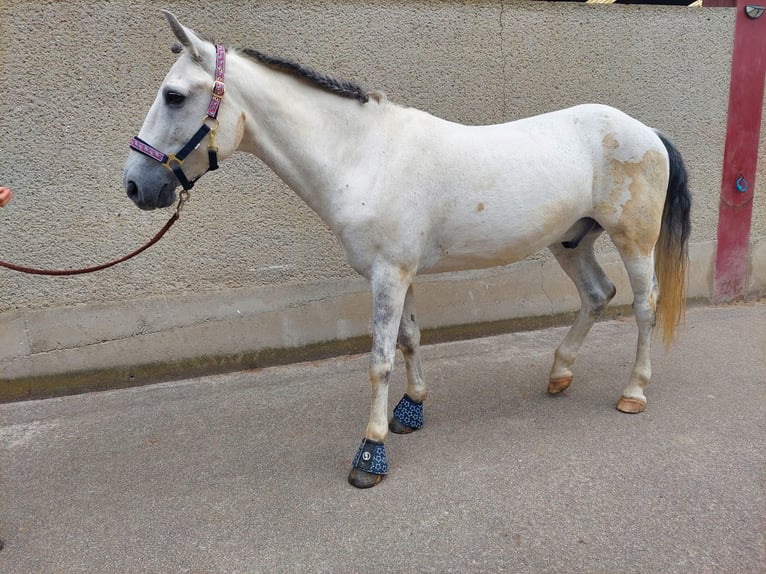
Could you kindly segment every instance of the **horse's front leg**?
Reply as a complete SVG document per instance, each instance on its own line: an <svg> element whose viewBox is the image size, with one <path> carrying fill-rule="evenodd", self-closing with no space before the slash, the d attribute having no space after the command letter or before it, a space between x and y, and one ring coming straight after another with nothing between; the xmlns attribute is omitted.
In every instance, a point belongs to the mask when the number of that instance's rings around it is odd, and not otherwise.
<svg viewBox="0 0 766 574"><path fill-rule="evenodd" d="M399 329L398 346L404 356L407 374L407 391L395 408L389 424L389 430L397 434L405 434L410 433L422 427L423 423L423 403L427 394L427 387L422 370L419 350L420 338L420 331L415 317L413 284L411 284L407 291Z"/></svg>
<svg viewBox="0 0 766 574"><path fill-rule="evenodd" d="M374 270L372 278L373 309L372 346L369 367L372 396L370 415L364 439L357 452L348 479L350 484L358 488L369 488L379 483L388 470L387 460L383 444L388 430L388 395L389 381L394 365L398 331L406 294L412 280L412 274L397 266L388 266Z"/></svg>

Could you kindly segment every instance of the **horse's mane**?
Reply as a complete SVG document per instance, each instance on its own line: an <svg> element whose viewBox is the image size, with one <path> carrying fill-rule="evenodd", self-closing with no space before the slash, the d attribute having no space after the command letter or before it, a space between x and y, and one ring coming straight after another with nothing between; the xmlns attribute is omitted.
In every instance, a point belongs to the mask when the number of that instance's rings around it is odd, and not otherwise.
<svg viewBox="0 0 766 574"><path fill-rule="evenodd" d="M237 49L249 57L274 69L287 72L307 80L321 89L340 96L357 100L362 103L368 103L369 95L365 90L355 83L346 81L341 81L313 70L295 62L287 59L271 56L254 49Z"/></svg>

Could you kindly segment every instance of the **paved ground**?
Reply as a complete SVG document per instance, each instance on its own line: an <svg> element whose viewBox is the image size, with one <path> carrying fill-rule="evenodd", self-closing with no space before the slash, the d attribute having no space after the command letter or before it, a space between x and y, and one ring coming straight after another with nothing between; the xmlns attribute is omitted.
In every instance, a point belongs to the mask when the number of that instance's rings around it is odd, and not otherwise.
<svg viewBox="0 0 766 574"><path fill-rule="evenodd" d="M131 389L1 406L2 488L0 573L361 572L766 573L766 387L763 374L766 346L766 304L690 309L683 338L666 356L657 344L647 412L627 416L614 410L633 358L636 330L632 320L598 323L582 350L573 387L555 399L545 394L550 357L564 330L552 329L425 347L424 368L432 386L424 429L412 435L388 437L391 474L375 489L360 492L346 484L346 474L365 427L369 394L364 355ZM402 365L396 371L392 404L404 389Z"/></svg>

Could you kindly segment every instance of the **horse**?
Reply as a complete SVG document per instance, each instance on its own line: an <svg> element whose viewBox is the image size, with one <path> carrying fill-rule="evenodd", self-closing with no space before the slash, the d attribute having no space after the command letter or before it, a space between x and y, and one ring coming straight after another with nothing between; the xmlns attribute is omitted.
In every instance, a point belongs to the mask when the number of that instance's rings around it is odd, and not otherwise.
<svg viewBox="0 0 766 574"><path fill-rule="evenodd" d="M370 281L372 296L372 345L368 361L372 395L369 421L347 478L354 487L365 488L378 484L389 470L384 444L388 431L404 435L422 427L427 387L419 355L420 332L416 318L413 280L417 274L484 268L512 263L547 247L578 289L582 307L554 355L547 390L553 396L573 383L573 365L583 340L616 291L594 256L594 242L605 231L625 264L633 294L633 309L638 328L637 352L628 383L616 407L627 414L644 411L647 401L644 392L651 378L650 350L656 320L668 346L674 342L684 313L691 203L686 166L677 148L665 136L611 106L586 104L498 125L465 126L389 101L385 95L317 72L298 63L252 50L212 44L181 24L171 12L163 12L178 43L173 51L180 54L165 78L137 136L132 139L123 172L126 193L142 210L169 207L175 202L179 185L185 195L199 177L239 150L256 155L299 195L334 232L351 267ZM388 389L397 349L403 354L407 378L406 392L388 419Z"/></svg>

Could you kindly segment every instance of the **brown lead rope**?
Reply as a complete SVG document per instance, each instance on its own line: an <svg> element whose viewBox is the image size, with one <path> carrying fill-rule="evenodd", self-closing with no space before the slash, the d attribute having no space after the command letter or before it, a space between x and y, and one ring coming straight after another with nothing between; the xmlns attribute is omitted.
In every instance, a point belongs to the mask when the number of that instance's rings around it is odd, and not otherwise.
<svg viewBox="0 0 766 574"><path fill-rule="evenodd" d="M30 268L0 261L0 266L11 270L29 274L56 276L62 276L84 274L94 272L108 268L130 259L141 253L159 241L178 219L183 205L188 197L188 192L182 191L179 196L179 202L173 215L153 238L149 242L127 255L107 263L85 268L66 270L54 270Z"/></svg>

